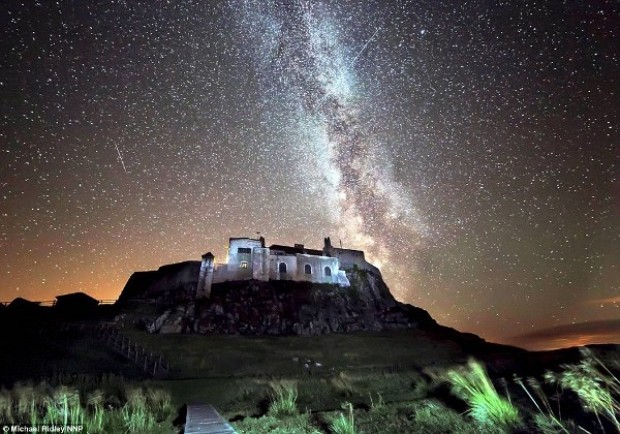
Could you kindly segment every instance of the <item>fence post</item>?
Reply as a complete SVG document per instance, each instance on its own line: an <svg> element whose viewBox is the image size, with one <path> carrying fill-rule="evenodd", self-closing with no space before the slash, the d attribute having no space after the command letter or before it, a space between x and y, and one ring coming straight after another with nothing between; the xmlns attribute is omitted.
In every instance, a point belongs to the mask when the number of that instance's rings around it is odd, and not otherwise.
<svg viewBox="0 0 620 434"><path fill-rule="evenodd" d="M105 325L101 325L93 330L98 338L121 353L129 359L129 361L134 363L136 367L141 368L145 374L155 376L159 375L161 371L165 372L169 372L169 362L164 359L162 355L156 354L139 345L137 341L132 342L130 338L126 336L118 329L114 327Z"/></svg>

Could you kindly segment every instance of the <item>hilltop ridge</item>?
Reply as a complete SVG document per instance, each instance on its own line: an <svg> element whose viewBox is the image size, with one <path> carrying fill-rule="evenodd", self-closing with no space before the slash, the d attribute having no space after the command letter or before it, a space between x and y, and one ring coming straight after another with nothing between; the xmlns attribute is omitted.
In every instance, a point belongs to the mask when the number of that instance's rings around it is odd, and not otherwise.
<svg viewBox="0 0 620 434"><path fill-rule="evenodd" d="M337 333L415 329L434 333L438 336L470 348L482 348L493 346L480 337L439 325L424 309L397 301L383 280L380 271L373 266L363 270L355 266L345 267L351 285L347 288L332 284L284 280L259 281L254 279L213 283L209 299L196 298L194 288L198 281L197 276L200 264L197 260L161 266L155 271L134 273L128 281L118 301L121 311L130 312L133 299L156 305L155 310L133 317L141 326L151 333L169 334L173 333L263 336L306 336Z"/></svg>

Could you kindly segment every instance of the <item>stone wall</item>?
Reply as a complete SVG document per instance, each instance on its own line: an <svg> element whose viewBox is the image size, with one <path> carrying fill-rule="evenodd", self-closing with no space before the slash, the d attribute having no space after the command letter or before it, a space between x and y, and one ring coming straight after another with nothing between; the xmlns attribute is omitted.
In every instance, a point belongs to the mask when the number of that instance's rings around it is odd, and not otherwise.
<svg viewBox="0 0 620 434"><path fill-rule="evenodd" d="M218 283L228 281L245 280L252 278L251 268L243 269L230 270L227 264L215 264L214 272L213 283Z"/></svg>

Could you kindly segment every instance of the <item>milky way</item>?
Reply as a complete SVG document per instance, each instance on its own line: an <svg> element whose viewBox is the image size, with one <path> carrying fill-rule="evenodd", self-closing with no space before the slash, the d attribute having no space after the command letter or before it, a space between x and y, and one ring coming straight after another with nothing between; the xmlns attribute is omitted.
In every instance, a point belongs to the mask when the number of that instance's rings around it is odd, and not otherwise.
<svg viewBox="0 0 620 434"><path fill-rule="evenodd" d="M389 261L393 272L401 271L399 261L391 260L388 245L394 250L415 249L420 240L420 222L406 195L401 194L389 171L389 164L376 149L382 147L361 123L359 113L366 109L357 89L355 64L380 31L371 27L367 41L356 51L340 39L344 37L325 6L309 2L261 2L246 2L241 24L256 41L257 65L262 74L262 89L273 111L285 111L291 114L284 126L295 139L287 144L307 156L300 167L309 185L315 185L325 199L325 207L330 216L338 238L350 247L365 250L372 261L380 267Z"/></svg>
<svg viewBox="0 0 620 434"><path fill-rule="evenodd" d="M214 252L218 261L225 258L228 237L264 235L269 243L301 243L320 249L324 236L345 247L364 249L399 299L422 307L443 324L508 343L513 335L546 339L545 346L559 346L592 341L619 335L608 326L620 318L620 105L619 2L339 0L116 1L4 2L0 10L0 302L19 297L48 301L58 294L83 290L103 300L117 297L131 273Z"/></svg>

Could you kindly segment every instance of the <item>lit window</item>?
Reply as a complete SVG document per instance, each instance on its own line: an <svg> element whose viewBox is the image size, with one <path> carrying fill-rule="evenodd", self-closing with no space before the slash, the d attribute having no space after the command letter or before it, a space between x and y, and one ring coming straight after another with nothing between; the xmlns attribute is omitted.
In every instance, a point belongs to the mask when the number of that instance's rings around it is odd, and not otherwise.
<svg viewBox="0 0 620 434"><path fill-rule="evenodd" d="M324 270L325 274L325 276L332 276L332 272L330 267L326 266Z"/></svg>
<svg viewBox="0 0 620 434"><path fill-rule="evenodd" d="M305 267L305 274L312 274L312 269L310 264L306 264Z"/></svg>
<svg viewBox="0 0 620 434"><path fill-rule="evenodd" d="M248 267L248 262L246 261L242 261L240 264L240 268L245 269L249 268Z"/></svg>

